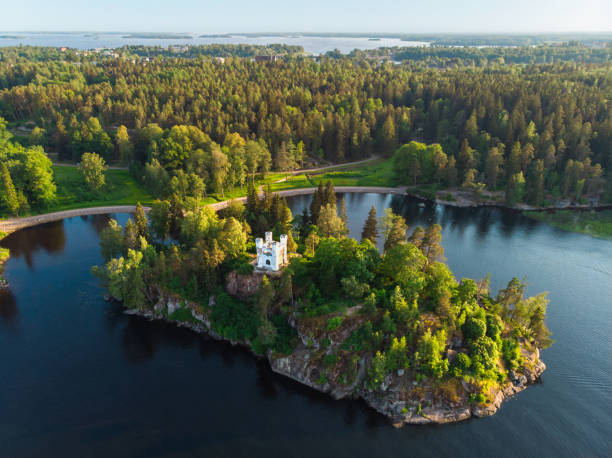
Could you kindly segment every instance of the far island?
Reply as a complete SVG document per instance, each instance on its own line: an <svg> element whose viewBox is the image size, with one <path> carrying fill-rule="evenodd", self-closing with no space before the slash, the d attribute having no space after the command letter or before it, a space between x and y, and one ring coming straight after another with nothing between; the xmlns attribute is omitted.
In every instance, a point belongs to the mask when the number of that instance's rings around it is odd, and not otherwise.
<svg viewBox="0 0 612 458"><path fill-rule="evenodd" d="M122 229L113 219L101 235L101 250L106 263L91 270L108 289L109 299L120 300L128 313L177 324L248 349L268 361L273 371L337 398L361 398L397 425L452 422L495 414L502 401L538 381L545 368L539 351L552 342L544 321L547 304L545 294L525 298L525 285L515 278L494 296L487 280L456 279L444 261L440 225L409 230L404 219L388 210L380 222L372 206L359 242L347 236L345 202L338 205L333 184L319 185L309 209L295 219L283 198L266 190L261 199L250 179L246 204L235 201L219 211L174 197L153 203L148 220L141 206ZM385 243L381 251L374 246L380 232Z"/></svg>

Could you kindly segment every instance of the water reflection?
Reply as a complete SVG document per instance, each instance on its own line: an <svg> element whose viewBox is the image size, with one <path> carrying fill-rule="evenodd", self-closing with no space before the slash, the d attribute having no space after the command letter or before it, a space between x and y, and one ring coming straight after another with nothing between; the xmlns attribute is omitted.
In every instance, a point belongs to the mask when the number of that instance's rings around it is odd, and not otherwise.
<svg viewBox="0 0 612 458"><path fill-rule="evenodd" d="M16 318L18 314L18 310L16 298L10 289L2 289L0 292L0 319L8 323L13 322Z"/></svg>
<svg viewBox="0 0 612 458"><path fill-rule="evenodd" d="M66 236L64 226L64 220L61 221L51 222L17 231L9 235L0 242L0 245L10 249L11 257L19 258L23 257L30 268L34 268L34 254L39 250L43 250L47 253L55 255L61 254L64 250L66 246Z"/></svg>
<svg viewBox="0 0 612 458"><path fill-rule="evenodd" d="M107 227L109 221L114 218L115 215L111 214L102 214L100 215L84 215L79 218L84 221L88 222L92 228L96 231L97 234L100 234L103 229Z"/></svg>

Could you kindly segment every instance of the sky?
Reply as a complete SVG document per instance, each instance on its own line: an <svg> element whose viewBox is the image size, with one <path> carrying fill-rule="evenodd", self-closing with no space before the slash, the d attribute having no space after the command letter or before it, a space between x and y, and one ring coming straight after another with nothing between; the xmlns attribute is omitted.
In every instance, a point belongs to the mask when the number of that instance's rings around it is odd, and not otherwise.
<svg viewBox="0 0 612 458"><path fill-rule="evenodd" d="M213 0L5 0L0 11L0 31L89 31L217 33L236 32L316 32L449 33L473 32L520 33L585 31L590 32L612 32L612 0L403 0Z"/></svg>

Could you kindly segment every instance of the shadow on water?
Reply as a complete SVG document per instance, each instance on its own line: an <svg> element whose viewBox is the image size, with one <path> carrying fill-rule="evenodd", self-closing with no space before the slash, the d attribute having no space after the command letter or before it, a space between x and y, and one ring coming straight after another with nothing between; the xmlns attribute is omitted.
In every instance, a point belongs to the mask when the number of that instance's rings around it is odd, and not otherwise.
<svg viewBox="0 0 612 458"><path fill-rule="evenodd" d="M17 231L9 235L0 242L0 245L10 249L11 257L19 258L23 257L30 268L34 268L34 255L37 251L42 250L49 254L58 255L64 252L66 245L66 237L64 225L64 221L51 222Z"/></svg>

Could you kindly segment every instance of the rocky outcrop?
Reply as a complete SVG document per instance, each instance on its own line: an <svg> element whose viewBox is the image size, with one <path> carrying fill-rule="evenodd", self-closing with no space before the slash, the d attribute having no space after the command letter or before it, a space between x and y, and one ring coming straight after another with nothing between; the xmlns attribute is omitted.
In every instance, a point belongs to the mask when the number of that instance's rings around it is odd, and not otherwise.
<svg viewBox="0 0 612 458"><path fill-rule="evenodd" d="M295 316L289 318L289 323L297 329L300 342L290 355L279 355L270 350L264 356L274 372L288 377L314 389L328 394L335 399L362 397L372 408L391 419L396 428L406 424L429 424L458 422L473 417L482 417L493 415L505 400L538 381L546 366L540 359L539 350L529 351L523 347L524 366L509 373L509 379L506 384L489 392L486 401L482 403L473 402L470 395L477 391L477 387L464 382L446 388L452 394L441 396L433 382L425 380L418 382L412 372L401 370L388 375L379 389L370 391L365 383L369 356L363 355L356 361L349 362L340 360L330 365L325 363L325 357L338 354L342 344L362 323L361 317L357 316L347 320L338 328L333 331L322 331L320 326L309 327L303 323L298 324ZM125 313L140 315L152 320L157 319L170 321L199 333L204 333L217 340L226 340L213 330L208 315L200 305L171 294L161 294L152 309L129 310ZM238 275L230 277L236 294L254 286L254 275L250 280ZM177 321L168 316L183 307L191 311L191 321ZM351 380L341 376L342 372L350 363L354 376ZM233 345L241 345L253 351L250 341L228 341ZM209 307L215 307L214 298L210 298Z"/></svg>
<svg viewBox="0 0 612 458"><path fill-rule="evenodd" d="M263 273L254 272L249 275L241 275L234 271L231 271L226 278L226 289L229 294L242 300L246 300L257 292L262 279Z"/></svg>

